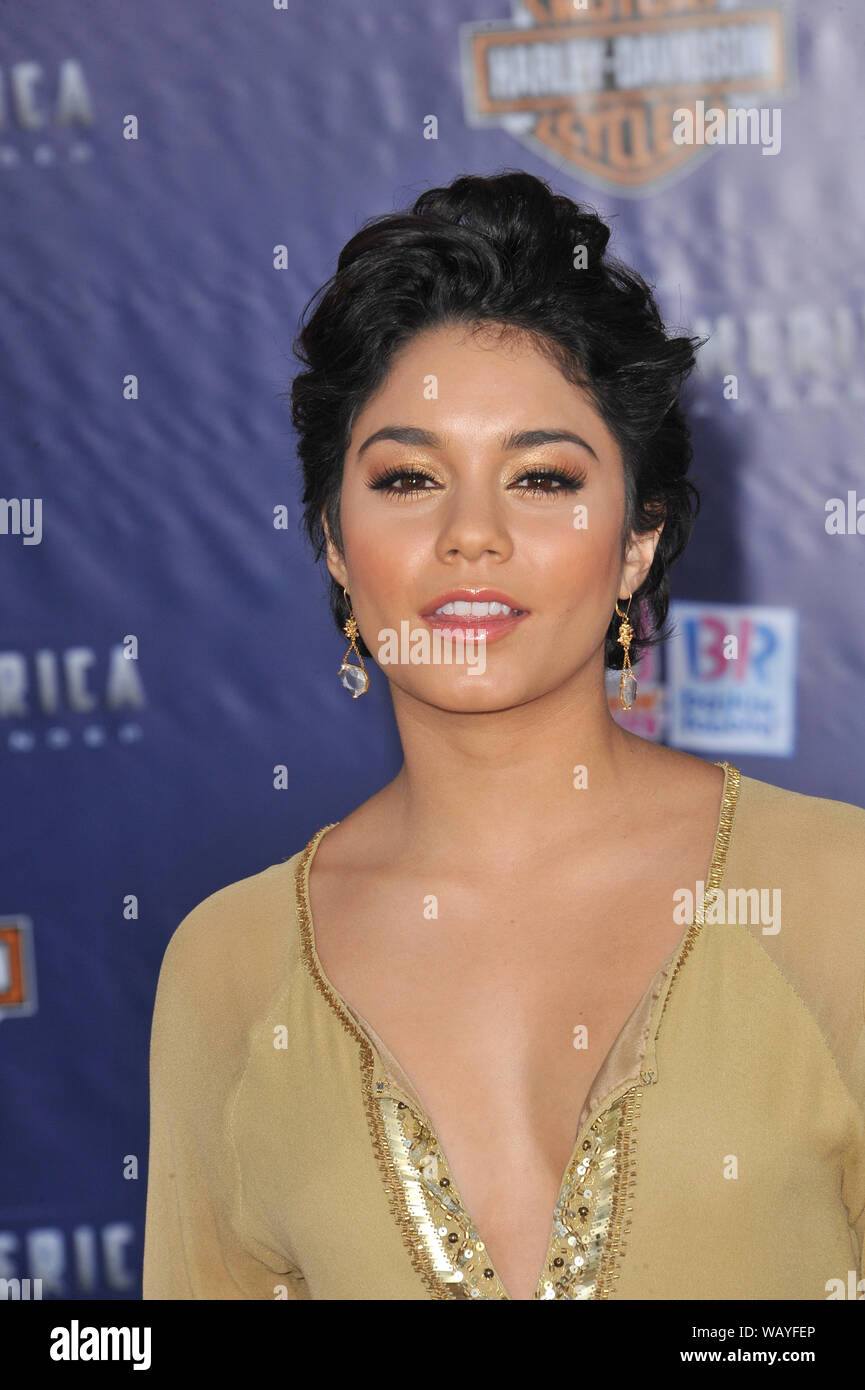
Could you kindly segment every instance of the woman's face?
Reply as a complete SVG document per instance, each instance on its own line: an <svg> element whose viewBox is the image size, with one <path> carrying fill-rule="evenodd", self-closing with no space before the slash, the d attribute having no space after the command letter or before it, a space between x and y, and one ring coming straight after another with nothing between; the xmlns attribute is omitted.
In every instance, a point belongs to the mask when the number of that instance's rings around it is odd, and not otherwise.
<svg viewBox="0 0 865 1390"><path fill-rule="evenodd" d="M631 539L626 560L621 550L626 488L619 447L592 405L528 340L489 332L472 338L464 325L446 325L419 334L394 357L387 381L356 417L345 461L341 499L342 556L328 544L328 571L348 592L361 635L389 680L404 693L449 711L494 711L525 703L573 681L595 691L603 684L604 639L617 599L635 591L648 571L659 532ZM432 616L452 590L491 591L525 615ZM463 657L457 638L448 663L434 629L465 633L465 626L488 635ZM529 436L540 432L575 436L547 442ZM406 659L412 641L420 663ZM408 642L398 651L402 623ZM395 635L389 650L383 646L389 632Z"/></svg>

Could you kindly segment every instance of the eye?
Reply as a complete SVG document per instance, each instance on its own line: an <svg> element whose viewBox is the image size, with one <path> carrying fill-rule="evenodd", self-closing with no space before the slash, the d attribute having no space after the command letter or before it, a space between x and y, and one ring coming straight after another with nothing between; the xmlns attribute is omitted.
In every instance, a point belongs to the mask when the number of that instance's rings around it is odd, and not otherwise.
<svg viewBox="0 0 865 1390"><path fill-rule="evenodd" d="M414 485L419 481L436 482L430 475L416 468L408 469L393 468L372 480L368 485L372 490L380 490L393 497L405 498L417 493L432 490ZM408 479L413 485L406 487L397 487L396 483Z"/></svg>
<svg viewBox="0 0 865 1390"><path fill-rule="evenodd" d="M526 472L517 479L515 483L531 482L533 486L516 488L519 490L540 495L550 496L558 492L573 492L579 490L584 484L586 475L565 469L538 467ZM545 484L552 484L548 488Z"/></svg>
<svg viewBox="0 0 865 1390"><path fill-rule="evenodd" d="M579 490L585 483L585 474L562 468L536 467L522 474L512 485L516 490L543 496L550 496L560 492L573 492ZM433 489L425 487L424 483L436 484L436 479L418 467L408 469L395 467L381 474L367 484L373 490L379 490L392 497L407 498ZM533 485L527 487L517 486L527 481Z"/></svg>

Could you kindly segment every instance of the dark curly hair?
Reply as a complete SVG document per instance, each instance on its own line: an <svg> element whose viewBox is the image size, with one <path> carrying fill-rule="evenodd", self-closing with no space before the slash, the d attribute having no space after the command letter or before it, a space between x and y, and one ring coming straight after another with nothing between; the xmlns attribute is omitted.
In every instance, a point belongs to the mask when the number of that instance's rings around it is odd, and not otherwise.
<svg viewBox="0 0 865 1390"><path fill-rule="evenodd" d="M291 412L303 474L303 525L319 561L327 548L321 512L341 552L340 502L343 466L356 416L386 377L394 353L419 332L445 323L461 323L476 330L492 323L524 331L573 384L586 392L616 440L623 458L626 500L622 540L664 525L649 573L634 595L629 617L635 633L630 652L635 663L645 648L666 638L670 568L687 543L701 501L687 474L692 455L690 431L678 398L704 338L668 337L647 282L636 272L605 253L611 230L595 212L553 192L544 180L515 169L487 177L468 175L422 193L410 209L368 219L340 252L336 272L306 303L292 351L304 367L290 386ZM613 613L605 641L605 667L621 669L623 650L617 642L618 620ZM340 586L331 577L330 606L340 632L349 614ZM585 247L585 268L577 268L576 248ZM321 299L308 321L305 316L320 295ZM363 656L372 654L358 637Z"/></svg>

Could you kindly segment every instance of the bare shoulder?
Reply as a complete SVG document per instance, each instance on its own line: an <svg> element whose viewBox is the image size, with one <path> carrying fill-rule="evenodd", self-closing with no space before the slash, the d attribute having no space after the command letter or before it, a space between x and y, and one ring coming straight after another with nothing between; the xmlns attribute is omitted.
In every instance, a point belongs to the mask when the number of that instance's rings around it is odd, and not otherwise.
<svg viewBox="0 0 865 1390"><path fill-rule="evenodd" d="M725 783L725 768L688 753L636 738L628 745L623 780L628 796L638 802L644 817L650 814L687 822L705 809L708 814L718 809Z"/></svg>
<svg viewBox="0 0 865 1390"><path fill-rule="evenodd" d="M315 852L315 876L321 882L336 873L361 875L376 867L389 857L387 847L395 842L399 826L398 817L384 788L359 806L337 823L321 840Z"/></svg>

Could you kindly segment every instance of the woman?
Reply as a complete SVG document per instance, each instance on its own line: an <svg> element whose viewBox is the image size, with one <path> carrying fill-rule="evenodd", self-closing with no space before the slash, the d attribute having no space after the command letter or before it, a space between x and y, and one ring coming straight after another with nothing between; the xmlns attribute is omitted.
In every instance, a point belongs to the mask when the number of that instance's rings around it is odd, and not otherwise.
<svg viewBox="0 0 865 1390"><path fill-rule="evenodd" d="M420 195L410 212L375 219L352 238L296 346L305 368L292 385L308 530L331 574L333 616L350 641L339 677L357 700L371 679L387 679L405 759L394 781L287 859L217 891L186 916L169 942L159 981L152 1037L151 1145L144 1269L144 1298L335 1299L821 1299L861 1266L865 1208L865 940L859 883L865 863L865 810L787 791L633 736L610 716L604 668L621 668L620 703L634 702L630 660L663 635L671 568L693 526L689 433L678 399L699 342L666 334L647 284L605 253L609 228L532 176L515 172L463 179Z"/></svg>

